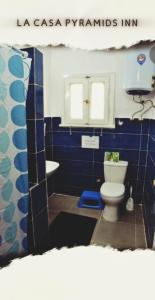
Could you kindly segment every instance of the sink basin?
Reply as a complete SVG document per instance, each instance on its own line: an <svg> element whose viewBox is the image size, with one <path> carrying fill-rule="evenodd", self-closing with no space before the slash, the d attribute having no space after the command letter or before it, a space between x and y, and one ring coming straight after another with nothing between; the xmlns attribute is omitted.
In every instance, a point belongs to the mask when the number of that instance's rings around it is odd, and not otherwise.
<svg viewBox="0 0 155 300"><path fill-rule="evenodd" d="M59 167L59 163L58 162L46 160L46 175L50 175L54 173L58 168Z"/></svg>

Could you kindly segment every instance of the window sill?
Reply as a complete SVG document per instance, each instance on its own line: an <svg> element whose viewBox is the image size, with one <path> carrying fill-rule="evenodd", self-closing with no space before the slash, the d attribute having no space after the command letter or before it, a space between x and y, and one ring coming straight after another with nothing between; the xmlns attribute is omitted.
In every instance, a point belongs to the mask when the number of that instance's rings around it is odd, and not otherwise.
<svg viewBox="0 0 155 300"><path fill-rule="evenodd" d="M111 129L115 128L115 124L101 125L97 124L99 125L90 124L92 125L77 124L68 124L63 123L59 124L59 127L66 127L73 128L71 127L82 128L104 128Z"/></svg>

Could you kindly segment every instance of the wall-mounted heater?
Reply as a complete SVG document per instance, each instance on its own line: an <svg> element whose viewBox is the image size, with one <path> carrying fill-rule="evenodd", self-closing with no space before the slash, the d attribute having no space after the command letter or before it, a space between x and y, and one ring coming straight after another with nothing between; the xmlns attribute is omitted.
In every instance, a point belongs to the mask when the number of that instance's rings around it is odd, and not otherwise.
<svg viewBox="0 0 155 300"><path fill-rule="evenodd" d="M140 110L139 110L133 114L132 119L134 118L136 114L141 113L141 120L143 117L143 115L153 107L155 108L155 106L152 100L150 99L146 99L146 96L153 92L155 88L155 44L154 46L146 48L141 48L131 49L127 50L125 59L124 68L124 84L123 86L128 95L132 95L132 98L134 102L138 103L142 106ZM145 106L146 104L147 108Z"/></svg>

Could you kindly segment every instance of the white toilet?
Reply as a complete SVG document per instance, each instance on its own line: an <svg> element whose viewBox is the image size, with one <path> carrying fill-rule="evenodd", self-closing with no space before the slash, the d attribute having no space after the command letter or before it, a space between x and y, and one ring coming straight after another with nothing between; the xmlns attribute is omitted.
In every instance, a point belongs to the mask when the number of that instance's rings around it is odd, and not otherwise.
<svg viewBox="0 0 155 300"><path fill-rule="evenodd" d="M105 204L105 207L103 211L103 218L108 221L114 222L118 220L118 207L119 203L123 200L124 196L125 190L124 182L127 170L128 162L126 161L113 162L111 161L104 161L104 173L105 181L102 185L100 189L101 196Z"/></svg>

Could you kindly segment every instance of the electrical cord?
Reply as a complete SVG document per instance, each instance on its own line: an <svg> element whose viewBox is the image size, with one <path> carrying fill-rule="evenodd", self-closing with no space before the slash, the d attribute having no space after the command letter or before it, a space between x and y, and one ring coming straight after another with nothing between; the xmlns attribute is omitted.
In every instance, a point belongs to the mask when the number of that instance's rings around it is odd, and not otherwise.
<svg viewBox="0 0 155 300"><path fill-rule="evenodd" d="M142 105L142 108L134 113L133 112L132 119L133 121L134 119L134 118L136 115L144 110L144 101L143 101L141 96L139 96L139 100L138 102L135 98L135 96L133 96L133 100L134 102L139 104Z"/></svg>
<svg viewBox="0 0 155 300"><path fill-rule="evenodd" d="M133 121L134 119L134 118L138 113L142 112L141 115L141 120L143 119L143 115L147 112L152 108L155 108L155 106L152 100L150 99L143 100L142 98L143 97L139 95L139 100L140 101L136 100L135 96L133 96L133 100L134 102L142 105L142 109L139 110L134 113L133 112L132 119ZM149 102L151 103L150 107L145 110L144 111L145 105L148 101Z"/></svg>
<svg viewBox="0 0 155 300"><path fill-rule="evenodd" d="M138 103L142 105L142 108L134 113L132 116L132 120L134 120L135 115L136 115L144 110L144 103Z"/></svg>
<svg viewBox="0 0 155 300"><path fill-rule="evenodd" d="M144 111L141 115L141 119L143 119L143 115L147 112L152 108L155 108L155 105L154 105L152 100L150 99L146 100L145 99L145 103L150 102L151 103L150 107L145 110Z"/></svg>

